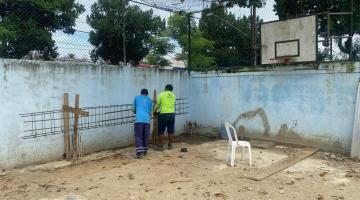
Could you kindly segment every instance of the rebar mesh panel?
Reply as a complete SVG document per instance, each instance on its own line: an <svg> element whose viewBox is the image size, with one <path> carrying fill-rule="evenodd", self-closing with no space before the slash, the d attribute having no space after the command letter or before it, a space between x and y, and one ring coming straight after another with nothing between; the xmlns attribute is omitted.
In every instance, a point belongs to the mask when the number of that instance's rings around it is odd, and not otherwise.
<svg viewBox="0 0 360 200"><path fill-rule="evenodd" d="M135 121L135 115L132 110L132 104L124 104L120 105L99 106L91 107L84 107L80 109L89 113L89 116L79 116L78 126L78 130L86 130L99 128L104 127L117 126L134 123ZM49 111L36 112L30 113L20 114L24 121L25 127L24 131L25 135L20 138L26 139L61 134L63 134L65 130L64 123L64 114L63 110L51 110ZM176 115L180 115L187 114L188 105L187 98L180 98L176 100L175 109L176 107ZM69 117L70 124L69 131L72 132L74 131L73 126L75 114L70 112Z"/></svg>

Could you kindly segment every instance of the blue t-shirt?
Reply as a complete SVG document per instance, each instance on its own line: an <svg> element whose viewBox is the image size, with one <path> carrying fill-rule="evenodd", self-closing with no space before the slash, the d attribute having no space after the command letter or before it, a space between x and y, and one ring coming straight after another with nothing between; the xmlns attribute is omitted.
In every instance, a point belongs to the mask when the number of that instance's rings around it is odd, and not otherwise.
<svg viewBox="0 0 360 200"><path fill-rule="evenodd" d="M148 96L142 95L140 95L135 97L133 107L136 114L136 119L135 123L150 123L151 112L152 108L152 101Z"/></svg>

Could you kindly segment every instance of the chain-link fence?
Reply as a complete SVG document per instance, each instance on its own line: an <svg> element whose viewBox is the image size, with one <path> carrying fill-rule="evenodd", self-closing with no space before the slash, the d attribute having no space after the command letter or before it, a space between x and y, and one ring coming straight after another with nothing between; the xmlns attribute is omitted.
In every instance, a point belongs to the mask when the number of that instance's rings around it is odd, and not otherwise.
<svg viewBox="0 0 360 200"><path fill-rule="evenodd" d="M49 60L94 63L102 63L120 65L126 64L130 66L186 68L196 71L242 68L261 64L261 36L260 25L265 22L287 19L316 14L317 18L318 61L349 60L358 60L360 56L360 5L355 4L351 1L338 1L334 7L328 2L314 1L252 0L246 1L224 0L215 1L209 0L96 0L62 0L56 1L30 0L2 0L0 4L0 58ZM250 4L255 3L255 9Z"/></svg>

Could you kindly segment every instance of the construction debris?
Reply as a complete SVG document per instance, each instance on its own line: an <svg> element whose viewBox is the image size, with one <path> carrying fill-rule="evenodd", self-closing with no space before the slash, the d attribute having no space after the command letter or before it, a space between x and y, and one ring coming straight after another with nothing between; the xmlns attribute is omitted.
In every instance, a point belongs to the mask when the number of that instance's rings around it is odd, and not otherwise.
<svg viewBox="0 0 360 200"><path fill-rule="evenodd" d="M128 173L128 178L131 180L135 179L135 178L134 174L130 173Z"/></svg>

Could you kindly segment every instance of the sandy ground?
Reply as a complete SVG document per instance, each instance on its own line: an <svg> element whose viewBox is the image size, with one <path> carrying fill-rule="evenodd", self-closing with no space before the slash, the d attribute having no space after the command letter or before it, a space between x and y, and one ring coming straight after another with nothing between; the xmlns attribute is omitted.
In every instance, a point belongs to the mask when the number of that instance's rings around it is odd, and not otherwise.
<svg viewBox="0 0 360 200"><path fill-rule="evenodd" d="M280 172L261 181L255 181L243 178L244 174L255 173L262 168L267 166L286 157L289 153L302 150L299 148L279 146L269 149L253 149L253 155L254 165L250 167L247 161L238 160L234 168L228 167L225 162L226 152L226 141L210 140L202 138L181 139L174 145L174 149L161 152L151 150L146 158L138 159L133 157L134 151L133 147L113 151L105 158L65 167L59 169L44 171L34 171L34 167L7 171L5 175L0 177L0 199L57 199L61 200L104 199L154 199L159 200L164 199L168 200L179 199L183 200L202 199L254 199L258 200L291 199L305 200L316 199L360 199L360 162L351 160L327 153L320 152ZM187 148L188 152L180 152L180 148Z"/></svg>

